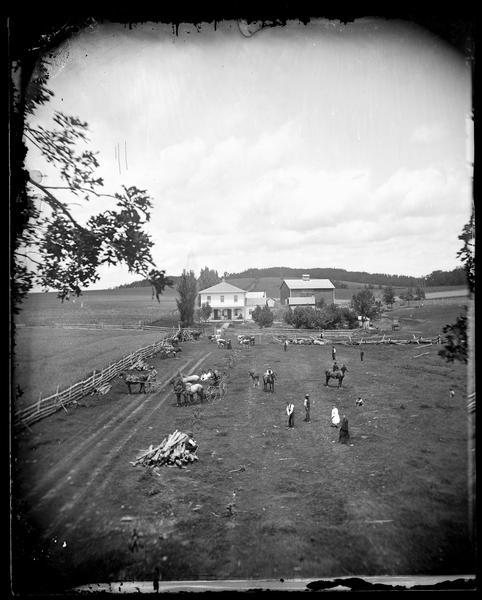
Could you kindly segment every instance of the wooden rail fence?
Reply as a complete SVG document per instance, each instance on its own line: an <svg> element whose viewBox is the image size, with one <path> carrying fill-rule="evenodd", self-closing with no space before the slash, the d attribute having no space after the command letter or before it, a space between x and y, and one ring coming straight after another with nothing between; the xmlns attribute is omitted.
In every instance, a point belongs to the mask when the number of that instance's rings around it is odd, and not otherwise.
<svg viewBox="0 0 482 600"><path fill-rule="evenodd" d="M93 392L102 385L108 382L132 365L140 359L146 359L159 352L166 343L167 336L156 343L137 350L119 360L98 372L94 371L90 377L71 386L65 390L56 392L56 393L45 398L40 397L37 401L23 408L17 410L14 414L14 426L27 426L61 409L67 410L66 407Z"/></svg>

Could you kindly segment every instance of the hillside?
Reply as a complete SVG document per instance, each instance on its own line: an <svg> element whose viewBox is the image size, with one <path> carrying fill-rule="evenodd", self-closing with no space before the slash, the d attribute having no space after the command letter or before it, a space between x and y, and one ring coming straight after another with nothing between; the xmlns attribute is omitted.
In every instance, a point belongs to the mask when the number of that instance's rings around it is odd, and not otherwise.
<svg viewBox="0 0 482 600"><path fill-rule="evenodd" d="M424 277L416 277L404 275L361 272L335 268L313 268L309 269L285 267L251 268L241 272L227 274L226 278L230 283L248 291L258 291L265 290L269 296L278 297L281 280L289 278L299 278L304 274L309 274L311 278L330 279L337 288L346 286L351 287L358 287L369 284L376 286L392 286L396 288L404 288L421 286L424 281L425 287L466 286L467 282L465 272L463 267L456 268L451 271L436 270ZM118 288L150 287L148 280L141 280L126 284L121 284ZM175 288L180 276L170 276ZM264 282L260 288L260 281Z"/></svg>

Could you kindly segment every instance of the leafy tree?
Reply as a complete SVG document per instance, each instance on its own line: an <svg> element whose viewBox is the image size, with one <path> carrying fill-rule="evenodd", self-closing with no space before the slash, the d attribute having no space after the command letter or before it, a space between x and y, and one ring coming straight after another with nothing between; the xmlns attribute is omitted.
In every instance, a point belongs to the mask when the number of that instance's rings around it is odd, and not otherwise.
<svg viewBox="0 0 482 600"><path fill-rule="evenodd" d="M257 305L251 314L253 321L257 323L261 312L261 307L258 305Z"/></svg>
<svg viewBox="0 0 482 600"><path fill-rule="evenodd" d="M293 311L291 307L289 305L286 311L283 316L283 321L289 325L293 325L294 316L293 315Z"/></svg>
<svg viewBox="0 0 482 600"><path fill-rule="evenodd" d="M467 318L466 313L457 317L455 324L448 324L443 327L443 331L446 335L447 341L443 349L437 353L448 362L460 361L464 363L468 363L467 332Z"/></svg>
<svg viewBox="0 0 482 600"><path fill-rule="evenodd" d="M414 298L413 288L409 288L404 292L400 293L400 298L406 301L407 301L408 305Z"/></svg>
<svg viewBox="0 0 482 600"><path fill-rule="evenodd" d="M197 285L195 276L193 270L187 271L184 269L177 285L177 290L179 297L176 301L182 327L187 327L193 324L194 318L195 303L197 296Z"/></svg>
<svg viewBox="0 0 482 600"><path fill-rule="evenodd" d="M384 303L390 306L392 306L394 302L395 298L395 294L393 288L394 287L388 286L384 288L382 297Z"/></svg>
<svg viewBox="0 0 482 600"><path fill-rule="evenodd" d="M166 286L172 286L172 282L165 275L165 271L156 269L150 252L154 244L144 228L150 219L152 202L146 191L133 186L124 186L115 193L104 193L102 178L96 176L96 170L99 166L96 153L86 147L88 140L88 124L77 117L55 111L53 118L53 126L49 128L34 124L32 119L37 108L50 100L54 93L46 87L47 77L44 63L40 62L24 92L23 102L26 116L23 125L23 138L38 149L43 160L55 170L58 180L47 186L40 171L27 172L24 168L16 180L17 186L12 195L14 201L12 259L12 295L16 303L14 310L18 312L18 305L36 283L46 290L54 289L62 301L81 294L83 289L99 280L99 268L104 265L126 264L129 272L139 274L149 281L157 301ZM115 201L112 208L97 213L93 205L88 218L83 224L74 216L70 203L58 193L69 192L67 198L94 205L102 198L109 198ZM16 91L18 101L22 90Z"/></svg>
<svg viewBox="0 0 482 600"><path fill-rule="evenodd" d="M356 314L361 316L363 320L372 319L376 317L379 311L379 306L377 306L375 298L371 290L364 289L352 296L351 305Z"/></svg>
<svg viewBox="0 0 482 600"><path fill-rule="evenodd" d="M418 286L415 288L414 297L415 300L420 300L425 299L425 291L423 287L419 286Z"/></svg>
<svg viewBox="0 0 482 600"><path fill-rule="evenodd" d="M444 347L438 354L448 362L460 361L464 363L468 363L468 356L467 309L465 309L465 314L460 315L456 320L454 324L448 324L444 326L443 331L446 334L447 342ZM475 236L474 205L472 205L472 212L469 220L458 237L464 244L456 256L462 260L471 296L475 293L475 257L474 253L475 245Z"/></svg>
<svg viewBox="0 0 482 600"><path fill-rule="evenodd" d="M316 299L315 306L318 308L322 308L326 306L326 302L325 298L321 297L317 300Z"/></svg>
<svg viewBox="0 0 482 600"><path fill-rule="evenodd" d="M217 271L210 269L207 266L200 270L200 274L198 280L198 288L201 292L201 290L206 289L215 285L221 281Z"/></svg>
<svg viewBox="0 0 482 600"><path fill-rule="evenodd" d="M253 311L253 319L261 328L266 327L271 327L273 323L274 317L273 313L267 305L264 305L255 316L256 310L260 307L256 307L255 311Z"/></svg>
<svg viewBox="0 0 482 600"><path fill-rule="evenodd" d="M212 313L212 308L210 304L208 303L203 303L199 311L199 315L202 320L207 321L211 315Z"/></svg>

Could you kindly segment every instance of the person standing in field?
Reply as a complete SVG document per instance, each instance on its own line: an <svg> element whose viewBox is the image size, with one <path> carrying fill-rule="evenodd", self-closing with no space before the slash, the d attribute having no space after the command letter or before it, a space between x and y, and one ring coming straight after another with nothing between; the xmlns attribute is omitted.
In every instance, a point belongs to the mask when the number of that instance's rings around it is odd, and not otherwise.
<svg viewBox="0 0 482 600"><path fill-rule="evenodd" d="M349 441L350 437L349 435L348 424L348 420L347 418L344 414L341 423L339 435L339 442L345 444Z"/></svg>
<svg viewBox="0 0 482 600"><path fill-rule="evenodd" d="M306 394L304 399L305 417L305 422L310 422L310 398L308 394Z"/></svg>
<svg viewBox="0 0 482 600"><path fill-rule="evenodd" d="M287 350L288 345L288 341L289 340L285 339L283 344L284 348L285 353Z"/></svg>
<svg viewBox="0 0 482 600"><path fill-rule="evenodd" d="M288 427L290 428L294 427L294 404L289 401L288 401L286 409L286 412L288 416Z"/></svg>
<svg viewBox="0 0 482 600"><path fill-rule="evenodd" d="M345 364L343 362L341 369L340 369L344 377L345 374L348 370Z"/></svg>
<svg viewBox="0 0 482 600"><path fill-rule="evenodd" d="M160 573L159 567L156 566L155 569L153 579L153 588L156 593L160 592L159 591L159 587Z"/></svg>
<svg viewBox="0 0 482 600"><path fill-rule="evenodd" d="M364 357L364 352L362 349L360 352L360 359L363 363Z"/></svg>
<svg viewBox="0 0 482 600"><path fill-rule="evenodd" d="M335 361L336 359L336 349L334 345L332 347L332 360Z"/></svg>
<svg viewBox="0 0 482 600"><path fill-rule="evenodd" d="M334 404L331 413L331 426L338 427L339 423L340 423L340 419L338 410Z"/></svg>

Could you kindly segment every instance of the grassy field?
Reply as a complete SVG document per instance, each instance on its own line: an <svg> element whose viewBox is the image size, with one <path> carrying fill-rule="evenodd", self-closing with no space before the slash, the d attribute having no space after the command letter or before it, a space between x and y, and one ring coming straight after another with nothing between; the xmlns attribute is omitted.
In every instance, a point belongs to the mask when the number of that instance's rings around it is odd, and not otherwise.
<svg viewBox="0 0 482 600"><path fill-rule="evenodd" d="M87 291L80 297L62 303L57 297L55 293L39 293L29 294L26 300L21 306L21 312L15 319L17 323L28 325L47 325L75 323L89 323L126 324L131 325L144 321L148 322L171 315L173 311L177 312L175 299L177 292L169 287L160 297L160 302L152 298L150 288L129 288L117 290Z"/></svg>
<svg viewBox="0 0 482 600"><path fill-rule="evenodd" d="M337 345L338 359L349 367L342 388L324 385L323 370L331 364L331 346L291 346L287 352L267 338L256 346L225 351L204 340L182 345L186 373L210 365L227 371L227 394L222 400L178 409L168 387L154 394L129 396L122 381L116 381L107 396L89 399L68 414L61 411L18 435L15 447L15 491L14 572L21 587L32 592L93 582L149 579L158 565L163 579L239 579L307 577L314 579L342 576L471 574L476 569L468 532L466 366L441 361L434 346L427 355L414 359L417 349L412 346L367 347L363 363L357 347ZM141 451L176 429L190 432L199 445L199 461L186 469L161 467L159 474L129 464ZM252 387L246 372L251 368L261 370L269 365L279 374L274 394ZM338 430L329 425L332 404L348 417L351 439L348 445L338 443ZM153 359L161 381L167 380L176 364ZM295 403L295 428L287 429L285 410L287 399ZM311 394L311 423L303 422L303 394ZM366 405L356 408L354 400L361 394ZM139 547L132 550L133 535L138 535ZM226 362L230 353L234 358L232 365Z"/></svg>
<svg viewBox="0 0 482 600"><path fill-rule="evenodd" d="M160 339L160 333L140 330L72 330L44 327L30 327L17 329L15 342L14 369L14 387L19 386L22 394L16 398L15 406L19 408L38 400L40 393L44 398L56 392L57 386L62 390L88 377L94 369L98 371L136 350L154 343Z"/></svg>

